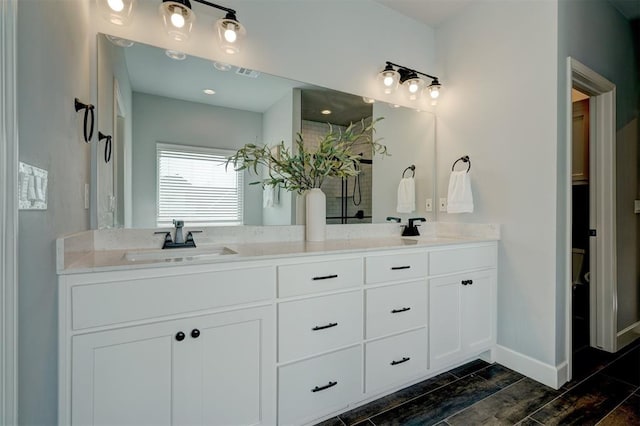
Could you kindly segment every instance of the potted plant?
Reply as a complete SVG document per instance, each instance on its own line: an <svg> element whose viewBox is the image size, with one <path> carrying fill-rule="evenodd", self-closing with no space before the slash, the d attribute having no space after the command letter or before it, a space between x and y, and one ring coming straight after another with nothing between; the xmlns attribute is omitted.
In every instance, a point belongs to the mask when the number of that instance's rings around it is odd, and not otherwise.
<svg viewBox="0 0 640 426"><path fill-rule="evenodd" d="M343 178L357 175L359 171L359 163L362 158L361 151L369 146L374 154L388 155L386 146L372 137L375 132L375 124L383 118L379 118L368 124L363 120L358 123L351 123L345 130L335 129L329 123L329 130L313 149L305 146L303 135L298 133L295 142L295 149L291 149L282 142L275 149L266 145L247 144L227 159L227 165L233 164L235 170L248 170L258 175L260 165L267 170L267 178L250 183L274 187L279 186L286 190L302 194L307 193L307 240L314 241L324 240L324 230L326 206L324 195L320 188L327 177ZM316 225L321 220L322 226Z"/></svg>

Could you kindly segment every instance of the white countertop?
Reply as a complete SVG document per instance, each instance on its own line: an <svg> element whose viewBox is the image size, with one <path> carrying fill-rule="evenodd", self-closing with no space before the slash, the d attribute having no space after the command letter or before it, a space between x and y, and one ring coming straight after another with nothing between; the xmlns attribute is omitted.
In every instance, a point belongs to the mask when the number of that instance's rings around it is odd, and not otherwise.
<svg viewBox="0 0 640 426"><path fill-rule="evenodd" d="M196 249L186 248L161 250L157 249L125 249L76 251L68 250L64 252L64 266L58 269L59 274L70 274L146 268L168 267L184 265L251 261L275 258L356 252L373 252L404 247L409 248L431 247L443 245L496 241L498 237L485 235L464 237L457 236L437 237L432 236L414 237L387 236L379 238L360 238L327 240L323 242L287 241L219 244L214 246L201 244ZM159 253L166 253L171 259L129 260L126 253ZM215 247L225 247L236 253L202 258L192 256Z"/></svg>

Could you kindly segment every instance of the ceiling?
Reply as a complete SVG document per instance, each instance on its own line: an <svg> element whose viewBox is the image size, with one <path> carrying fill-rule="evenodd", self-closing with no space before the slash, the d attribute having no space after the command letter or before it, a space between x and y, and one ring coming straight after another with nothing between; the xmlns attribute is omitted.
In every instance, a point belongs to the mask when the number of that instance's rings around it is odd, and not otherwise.
<svg viewBox="0 0 640 426"><path fill-rule="evenodd" d="M441 24L459 13L465 8L478 1L491 1L489 0L374 0L377 2L404 15L415 19L433 28L437 28ZM640 18L640 0L608 0L629 20Z"/></svg>

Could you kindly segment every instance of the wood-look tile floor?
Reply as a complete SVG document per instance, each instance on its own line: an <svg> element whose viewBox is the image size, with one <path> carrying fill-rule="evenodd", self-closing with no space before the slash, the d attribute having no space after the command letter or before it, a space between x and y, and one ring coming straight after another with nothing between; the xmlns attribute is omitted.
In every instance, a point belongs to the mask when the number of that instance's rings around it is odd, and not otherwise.
<svg viewBox="0 0 640 426"><path fill-rule="evenodd" d="M589 348L577 355L574 367L574 379L557 391L498 364L491 364L477 360L339 415L321 423L316 426L332 426L433 425L442 426L501 425L535 426L546 425L599 425L640 426L640 341L615 354L611 354Z"/></svg>

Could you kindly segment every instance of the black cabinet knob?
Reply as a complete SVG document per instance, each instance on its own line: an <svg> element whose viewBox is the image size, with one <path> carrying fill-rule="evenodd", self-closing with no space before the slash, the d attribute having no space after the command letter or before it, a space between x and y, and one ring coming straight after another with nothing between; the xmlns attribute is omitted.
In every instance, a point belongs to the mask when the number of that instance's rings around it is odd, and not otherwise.
<svg viewBox="0 0 640 426"><path fill-rule="evenodd" d="M175 338L177 341L181 341L185 339L185 335L184 332L180 331L177 334L176 332Z"/></svg>
<svg viewBox="0 0 640 426"><path fill-rule="evenodd" d="M200 335L200 331L197 329L193 329L191 332L191 337L194 338L198 338Z"/></svg>

